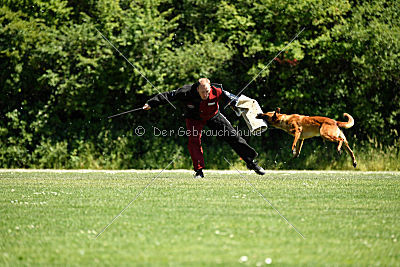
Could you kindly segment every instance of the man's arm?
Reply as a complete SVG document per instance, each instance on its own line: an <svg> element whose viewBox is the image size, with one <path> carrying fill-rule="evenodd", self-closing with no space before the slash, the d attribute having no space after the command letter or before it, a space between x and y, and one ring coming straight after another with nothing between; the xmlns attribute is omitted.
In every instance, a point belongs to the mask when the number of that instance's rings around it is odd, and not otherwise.
<svg viewBox="0 0 400 267"><path fill-rule="evenodd" d="M184 86L184 87L168 92L161 93L156 95L147 101L147 103L142 108L147 110L167 103L182 99L187 95L188 88L185 88L188 86Z"/></svg>
<svg viewBox="0 0 400 267"><path fill-rule="evenodd" d="M147 105L153 108L176 100L177 95L176 91L178 90L174 90L169 92L160 93L156 95L147 101Z"/></svg>
<svg viewBox="0 0 400 267"><path fill-rule="evenodd" d="M230 106L235 107L237 103L239 97L223 89L222 90L222 86L221 86L222 92L221 96L223 101L226 101L227 105L229 103Z"/></svg>

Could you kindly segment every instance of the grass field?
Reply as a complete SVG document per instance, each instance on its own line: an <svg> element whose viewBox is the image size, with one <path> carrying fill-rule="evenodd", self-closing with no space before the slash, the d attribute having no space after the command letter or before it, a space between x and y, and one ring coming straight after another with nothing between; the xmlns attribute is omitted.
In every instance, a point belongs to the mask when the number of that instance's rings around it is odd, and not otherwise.
<svg viewBox="0 0 400 267"><path fill-rule="evenodd" d="M252 188L238 173L206 173L205 179L193 179L189 172L163 172L112 225L96 239L96 235L156 176L157 172L41 172L4 170L0 172L1 211L0 236L0 266L29 265L89 265L208 266L264 266L268 257L274 265L399 265L400 258L400 172L270 172L262 177L246 172L242 174L305 236L305 240L258 194Z"/></svg>

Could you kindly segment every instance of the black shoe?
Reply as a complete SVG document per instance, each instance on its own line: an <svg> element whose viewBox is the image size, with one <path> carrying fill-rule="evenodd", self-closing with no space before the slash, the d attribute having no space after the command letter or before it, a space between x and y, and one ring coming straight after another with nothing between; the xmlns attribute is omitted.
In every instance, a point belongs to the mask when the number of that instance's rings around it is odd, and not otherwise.
<svg viewBox="0 0 400 267"><path fill-rule="evenodd" d="M250 170L254 170L257 174L262 175L264 175L266 173L264 169L260 166L259 166L255 160L251 160L253 161L247 163L247 168Z"/></svg>
<svg viewBox="0 0 400 267"><path fill-rule="evenodd" d="M204 178L204 175L202 169L200 169L196 171L194 177L195 178Z"/></svg>

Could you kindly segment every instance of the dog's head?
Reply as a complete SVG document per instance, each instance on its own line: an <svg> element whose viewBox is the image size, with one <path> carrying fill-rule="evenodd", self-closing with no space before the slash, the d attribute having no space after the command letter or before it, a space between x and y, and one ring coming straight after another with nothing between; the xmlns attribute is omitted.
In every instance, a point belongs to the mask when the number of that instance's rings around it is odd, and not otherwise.
<svg viewBox="0 0 400 267"><path fill-rule="evenodd" d="M258 119L263 119L265 121L269 124L273 125L277 122L278 118L278 116L280 113L280 109L278 106L275 111L271 112L264 113L260 113L255 117Z"/></svg>

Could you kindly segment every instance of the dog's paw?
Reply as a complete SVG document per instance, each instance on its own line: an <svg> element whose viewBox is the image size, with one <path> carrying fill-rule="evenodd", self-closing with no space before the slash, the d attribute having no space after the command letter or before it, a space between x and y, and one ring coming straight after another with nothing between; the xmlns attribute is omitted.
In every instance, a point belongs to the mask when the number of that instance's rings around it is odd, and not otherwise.
<svg viewBox="0 0 400 267"><path fill-rule="evenodd" d="M357 166L357 162L355 160L353 163L353 167L356 168Z"/></svg>
<svg viewBox="0 0 400 267"><path fill-rule="evenodd" d="M259 119L263 119L264 115L263 117L263 113L260 113L256 115L256 118Z"/></svg>

